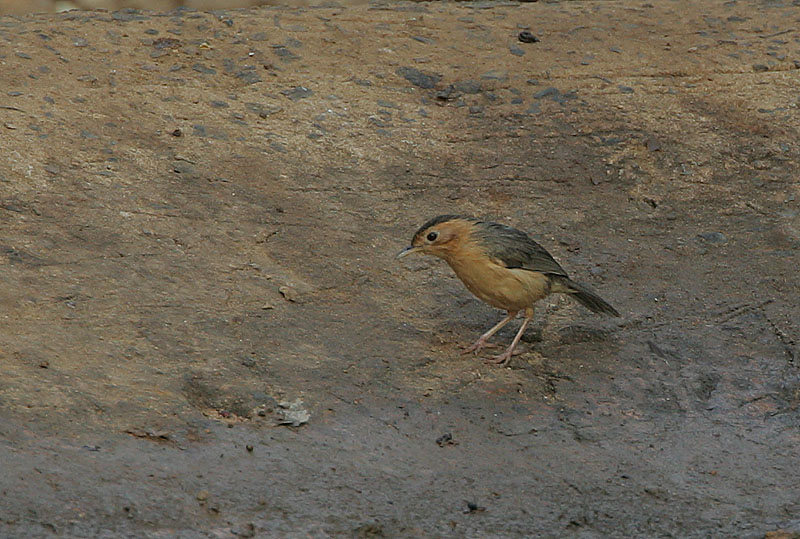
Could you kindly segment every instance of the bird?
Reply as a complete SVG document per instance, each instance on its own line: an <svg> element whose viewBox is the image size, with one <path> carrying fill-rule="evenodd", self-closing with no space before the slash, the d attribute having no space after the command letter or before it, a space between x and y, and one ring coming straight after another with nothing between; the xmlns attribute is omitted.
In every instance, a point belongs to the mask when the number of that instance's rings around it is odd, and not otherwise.
<svg viewBox="0 0 800 539"><path fill-rule="evenodd" d="M619 317L618 311L586 285L572 280L550 253L521 230L502 224L482 220L462 215L448 214L434 217L422 225L413 236L410 246L398 253L396 259L415 254L431 255L443 259L472 294L489 305L507 311L505 318L480 336L474 344L466 348L463 353L479 352L491 337L524 310L524 320L509 347L501 354L485 361L507 366L524 332L534 315L534 303L553 293L567 294L592 312Z"/></svg>

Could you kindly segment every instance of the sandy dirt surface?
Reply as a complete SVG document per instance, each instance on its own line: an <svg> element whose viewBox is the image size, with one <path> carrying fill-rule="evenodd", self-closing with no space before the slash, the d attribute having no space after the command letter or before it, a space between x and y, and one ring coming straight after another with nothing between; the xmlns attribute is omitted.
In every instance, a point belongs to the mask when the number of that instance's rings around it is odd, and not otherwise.
<svg viewBox="0 0 800 539"><path fill-rule="evenodd" d="M788 1L654 2L614 0L558 3L401 4L311 9L269 8L219 12L81 12L0 19L0 309L0 535L4 537L379 537L731 537L796 537L800 530L799 188L800 8ZM438 213L466 213L522 227L549 249L575 279L588 283L623 313L619 320L595 316L563 297L543 302L510 369L493 366L459 352L503 315L471 297L441 261L393 258L421 223ZM519 326L512 323L496 339L505 345ZM517 35L528 28L541 41L523 44Z"/></svg>

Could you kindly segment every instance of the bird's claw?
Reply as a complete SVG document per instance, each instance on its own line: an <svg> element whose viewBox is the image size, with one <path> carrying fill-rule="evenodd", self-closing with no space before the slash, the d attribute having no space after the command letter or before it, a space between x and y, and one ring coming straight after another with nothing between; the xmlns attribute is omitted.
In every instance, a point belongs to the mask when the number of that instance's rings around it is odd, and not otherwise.
<svg viewBox="0 0 800 539"><path fill-rule="evenodd" d="M498 365L503 366L507 365L510 361L513 354L511 351L507 351L502 354L489 358L484 359L484 363L494 364Z"/></svg>
<svg viewBox="0 0 800 539"><path fill-rule="evenodd" d="M479 340L470 346L465 348L460 354L465 355L475 352L477 355L477 352L484 348L492 348L496 346L495 344L491 344L484 341Z"/></svg>

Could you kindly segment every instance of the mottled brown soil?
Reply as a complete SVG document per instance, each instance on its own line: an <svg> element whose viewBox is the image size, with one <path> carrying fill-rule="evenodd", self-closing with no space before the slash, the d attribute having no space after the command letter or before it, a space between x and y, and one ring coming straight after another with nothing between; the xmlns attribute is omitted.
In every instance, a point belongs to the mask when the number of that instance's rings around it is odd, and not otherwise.
<svg viewBox="0 0 800 539"><path fill-rule="evenodd" d="M762 537L770 531L800 532L800 366L798 356L800 232L800 8L787 2L620 2L400 4L300 10L275 8L207 13L85 12L0 19L0 280L0 534L4 537L241 537L254 536L519 537ZM471 213L524 228L551 251L572 276L593 286L624 315L618 320L598 317L561 297L543 304L511 369L490 366L458 352L502 316L469 295L441 261L393 259L423 220L439 213ZM303 427L280 426L280 402L300 399L311 417ZM541 42L521 43L517 34L528 26ZM510 325L497 340L507 343L518 326Z"/></svg>

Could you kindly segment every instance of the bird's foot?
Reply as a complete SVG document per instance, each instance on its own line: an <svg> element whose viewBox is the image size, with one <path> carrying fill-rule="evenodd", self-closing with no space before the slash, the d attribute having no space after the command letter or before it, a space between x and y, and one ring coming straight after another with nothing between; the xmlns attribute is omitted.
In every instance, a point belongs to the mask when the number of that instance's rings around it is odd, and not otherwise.
<svg viewBox="0 0 800 539"><path fill-rule="evenodd" d="M524 351L513 348L509 348L503 353L499 355L489 358L484 359L484 363L495 364L502 366L508 365L512 357L523 353Z"/></svg>
<svg viewBox="0 0 800 539"><path fill-rule="evenodd" d="M498 345L488 343L484 340L480 339L470 346L465 348L460 354L464 355L475 352L476 354L480 350L484 348L493 348Z"/></svg>
<svg viewBox="0 0 800 539"><path fill-rule="evenodd" d="M513 354L509 350L499 355L489 358L484 359L484 362L490 364L494 364L498 365L503 366L507 365L510 361Z"/></svg>

